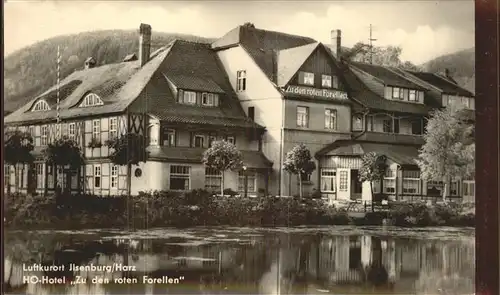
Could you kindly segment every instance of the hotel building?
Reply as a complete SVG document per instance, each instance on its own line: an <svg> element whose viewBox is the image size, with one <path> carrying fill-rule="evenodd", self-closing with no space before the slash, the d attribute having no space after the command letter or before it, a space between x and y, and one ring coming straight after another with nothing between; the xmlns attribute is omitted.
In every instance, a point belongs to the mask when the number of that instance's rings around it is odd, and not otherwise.
<svg viewBox="0 0 500 295"><path fill-rule="evenodd" d="M56 183L64 183L66 188L101 195L126 194L127 168L109 163L107 146L91 147L90 142L102 142L128 132L144 134L147 140L149 156L146 162L133 167L131 178L131 194L151 190L220 189L221 173L205 168L201 161L202 153L215 140L223 139L233 143L242 153L248 177L248 195L266 194L284 196L298 194L298 178L282 171L285 154L299 143L305 144L315 159L317 170L302 178L306 194L317 190L328 200L372 199L368 184L360 183L357 178L362 154L373 151L386 155L390 164L383 182L375 186L375 192L385 193L396 199L412 198L439 192L440 185L423 181L415 163L429 111L454 103L463 103L468 109L474 110L474 95L461 88L451 78L437 74L408 72L398 69L341 60L341 31L333 30L331 44L322 44L310 38L259 29L251 25L238 26L210 44L176 40L151 53L151 26L142 24L140 28L138 54L129 54L122 62L97 66L94 58L87 59L83 69L75 72L62 80L59 86L61 133L75 140L85 153L86 165L79 170L56 173L39 158L33 165L18 169L21 190L40 193L54 190L56 174L62 177ZM45 146L56 138L56 106L57 88L55 86L4 118L8 128L18 128L31 132L35 142L34 154L39 157ZM243 171L226 171L224 187L237 191L244 191ZM454 183L456 196L474 197L474 181L457 179ZM12 169L7 169L10 176L13 184Z"/></svg>

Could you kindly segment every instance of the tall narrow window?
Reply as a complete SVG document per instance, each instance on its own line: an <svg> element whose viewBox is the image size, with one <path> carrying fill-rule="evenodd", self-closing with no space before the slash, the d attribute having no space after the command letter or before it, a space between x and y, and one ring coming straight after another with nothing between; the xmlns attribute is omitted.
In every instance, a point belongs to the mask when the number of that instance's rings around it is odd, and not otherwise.
<svg viewBox="0 0 500 295"><path fill-rule="evenodd" d="M48 144L48 126L44 125L40 127L41 135L41 145L44 146Z"/></svg>
<svg viewBox="0 0 500 295"><path fill-rule="evenodd" d="M170 189L173 190L189 190L190 188L190 166L173 165L171 166L170 167Z"/></svg>
<svg viewBox="0 0 500 295"><path fill-rule="evenodd" d="M74 140L75 140L76 136L76 123L69 123L68 128L68 135L69 139Z"/></svg>
<svg viewBox="0 0 500 295"><path fill-rule="evenodd" d="M393 93L392 98L399 99L400 95L400 88L394 87L393 89Z"/></svg>
<svg viewBox="0 0 500 295"><path fill-rule="evenodd" d="M202 135L194 135L194 147L200 147L200 148L204 147L204 136Z"/></svg>
<svg viewBox="0 0 500 295"><path fill-rule="evenodd" d="M100 132L101 122L98 118L97 120L93 120L93 122L92 137L95 139L100 139L101 131Z"/></svg>
<svg viewBox="0 0 500 295"><path fill-rule="evenodd" d="M348 177L347 171L342 171L340 172L339 181L339 191L347 191L348 185L347 183Z"/></svg>
<svg viewBox="0 0 500 295"><path fill-rule="evenodd" d="M175 130L169 129L164 129L162 136L163 136L162 140L163 144L163 146L175 146Z"/></svg>
<svg viewBox="0 0 500 295"><path fill-rule="evenodd" d="M196 92L188 91L184 91L184 103L187 104L196 104Z"/></svg>
<svg viewBox="0 0 500 295"><path fill-rule="evenodd" d="M409 96L408 100L411 101L417 101L417 97L416 90L409 90Z"/></svg>
<svg viewBox="0 0 500 295"><path fill-rule="evenodd" d="M94 187L96 188L100 188L101 186L101 166L96 166L98 165L94 166Z"/></svg>
<svg viewBox="0 0 500 295"><path fill-rule="evenodd" d="M299 72L299 84L308 85L313 86L314 84L314 73L306 72Z"/></svg>
<svg viewBox="0 0 500 295"><path fill-rule="evenodd" d="M328 75L322 75L322 87L325 88L332 88L332 76Z"/></svg>
<svg viewBox="0 0 500 295"><path fill-rule="evenodd" d="M325 112L325 128L333 130L336 129L336 110L328 109L326 109Z"/></svg>
<svg viewBox="0 0 500 295"><path fill-rule="evenodd" d="M115 117L111 118L110 117L109 130L109 139L116 138L118 133L117 132L117 118Z"/></svg>
<svg viewBox="0 0 500 295"><path fill-rule="evenodd" d="M403 181L403 193L406 194L420 194L420 186L421 188L420 179L420 171L416 170L404 170L402 171Z"/></svg>
<svg viewBox="0 0 500 295"><path fill-rule="evenodd" d="M118 186L118 173L119 169L117 165L112 165L111 168L111 188L117 188Z"/></svg>
<svg viewBox="0 0 500 295"><path fill-rule="evenodd" d="M335 192L336 190L336 173L335 169L321 169L321 192Z"/></svg>
<svg viewBox="0 0 500 295"><path fill-rule="evenodd" d="M245 91L246 89L246 71L244 70L239 70L241 71L237 71L237 91L240 92Z"/></svg>
<svg viewBox="0 0 500 295"><path fill-rule="evenodd" d="M393 130L394 128L394 133L399 134L400 130L400 120L398 119L394 119L394 126Z"/></svg>
<svg viewBox="0 0 500 295"><path fill-rule="evenodd" d="M308 115L309 111L307 107L304 107L300 106L298 107L297 108L297 126L300 127L308 127Z"/></svg>
<svg viewBox="0 0 500 295"><path fill-rule="evenodd" d="M248 117L253 120L255 119L255 107L248 107Z"/></svg>
<svg viewBox="0 0 500 295"><path fill-rule="evenodd" d="M221 186L222 173L212 168L205 168L205 188L208 190L216 192L220 192Z"/></svg>
<svg viewBox="0 0 500 295"><path fill-rule="evenodd" d="M383 192L386 193L392 194L396 192L396 181L395 176L396 176L394 171L390 169L387 169L384 176L383 183Z"/></svg>

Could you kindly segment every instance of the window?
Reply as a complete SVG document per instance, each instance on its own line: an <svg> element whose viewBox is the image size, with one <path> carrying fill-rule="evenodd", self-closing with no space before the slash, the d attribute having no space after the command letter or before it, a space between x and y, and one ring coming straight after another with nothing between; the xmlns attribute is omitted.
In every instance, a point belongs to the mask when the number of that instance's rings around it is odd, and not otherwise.
<svg viewBox="0 0 500 295"><path fill-rule="evenodd" d="M328 129L336 129L336 110L328 109L326 109L325 112L325 128Z"/></svg>
<svg viewBox="0 0 500 295"><path fill-rule="evenodd" d="M383 181L383 191L384 193L388 193L390 194L395 193L396 189L396 187L395 172L391 169L387 169L385 172L384 178Z"/></svg>
<svg viewBox="0 0 500 295"><path fill-rule="evenodd" d="M299 72L299 84L309 85L313 86L314 84L314 73L306 72Z"/></svg>
<svg viewBox="0 0 500 295"><path fill-rule="evenodd" d="M215 134L210 134L208 138L208 146L211 147L213 142L216 141L217 138Z"/></svg>
<svg viewBox="0 0 500 295"><path fill-rule="evenodd" d="M227 136L226 141L234 145L235 145L235 137L233 136Z"/></svg>
<svg viewBox="0 0 500 295"><path fill-rule="evenodd" d="M420 171L416 170L404 170L402 171L403 183L403 194L420 194L421 192L420 190L421 186Z"/></svg>
<svg viewBox="0 0 500 295"><path fill-rule="evenodd" d="M417 101L417 95L416 90L409 90L409 96L408 100L411 101Z"/></svg>
<svg viewBox="0 0 500 295"><path fill-rule="evenodd" d="M303 107L299 106L298 108L297 106L297 126L300 127L308 127L308 115L309 111L307 107Z"/></svg>
<svg viewBox="0 0 500 295"><path fill-rule="evenodd" d="M335 192L336 190L336 171L333 169L322 169L321 172L321 192Z"/></svg>
<svg viewBox="0 0 500 295"><path fill-rule="evenodd" d="M43 175L43 164L41 163L37 163L36 166L36 174L40 176Z"/></svg>
<svg viewBox="0 0 500 295"><path fill-rule="evenodd" d="M98 118L97 120L93 120L92 136L95 139L100 139L100 132L101 122Z"/></svg>
<svg viewBox="0 0 500 295"><path fill-rule="evenodd" d="M459 191L460 187L459 183L461 182L457 181L451 181L450 186L450 195L453 196L459 196Z"/></svg>
<svg viewBox="0 0 500 295"><path fill-rule="evenodd" d="M109 126L110 124L109 131L109 139L116 138L118 134L117 131L117 118L115 117L111 118L110 117Z"/></svg>
<svg viewBox="0 0 500 295"><path fill-rule="evenodd" d="M101 186L101 166L94 166L94 187L96 188L100 188Z"/></svg>
<svg viewBox="0 0 500 295"><path fill-rule="evenodd" d="M348 176L347 171L341 171L339 176L339 191L343 191L343 192L347 191L347 186L348 188L347 182Z"/></svg>
<svg viewBox="0 0 500 295"><path fill-rule="evenodd" d="M69 139L75 140L76 136L76 124L74 123L69 123L68 128L68 135Z"/></svg>
<svg viewBox="0 0 500 295"><path fill-rule="evenodd" d="M41 145L44 146L48 144L48 126L44 125L45 126L41 126Z"/></svg>
<svg viewBox="0 0 500 295"><path fill-rule="evenodd" d="M248 117L253 120L255 119L255 108L253 107L248 107Z"/></svg>
<svg viewBox="0 0 500 295"><path fill-rule="evenodd" d="M466 197L474 197L475 195L475 181L471 180L464 180L463 183L463 196Z"/></svg>
<svg viewBox="0 0 500 295"><path fill-rule="evenodd" d="M237 71L237 91L240 92L245 91L246 89L246 71L244 70L239 70L241 71Z"/></svg>
<svg viewBox="0 0 500 295"><path fill-rule="evenodd" d="M111 188L117 188L118 186L118 173L119 169L118 165L112 165L111 168Z"/></svg>
<svg viewBox="0 0 500 295"><path fill-rule="evenodd" d="M222 174L221 172L213 168L207 168L209 167L205 168L205 189L213 191L219 192L221 188Z"/></svg>
<svg viewBox="0 0 500 295"><path fill-rule="evenodd" d="M417 92L418 96L418 100L419 102L423 102L424 98L424 93L423 91L419 91Z"/></svg>
<svg viewBox="0 0 500 295"><path fill-rule="evenodd" d="M257 178L255 172L246 171L247 183L247 192L252 193L256 192L256 182ZM243 192L245 191L245 175L243 171L239 171L238 191Z"/></svg>
<svg viewBox="0 0 500 295"><path fill-rule="evenodd" d="M202 104L206 106L214 106L215 104L214 94L210 93L202 93Z"/></svg>
<svg viewBox="0 0 500 295"><path fill-rule="evenodd" d="M399 87L394 87L393 90L392 98L399 99L403 97L403 93L402 89L398 88Z"/></svg>
<svg viewBox="0 0 500 295"><path fill-rule="evenodd" d="M188 166L174 165L170 166L170 189L173 190L189 190L190 188L190 167Z"/></svg>
<svg viewBox="0 0 500 295"><path fill-rule="evenodd" d="M201 149L204 145L204 136L202 135L194 135L194 147L201 147Z"/></svg>
<svg viewBox="0 0 500 295"><path fill-rule="evenodd" d="M39 100L33 107L32 111L46 111L50 110L50 107L48 103L44 100Z"/></svg>
<svg viewBox="0 0 500 295"><path fill-rule="evenodd" d="M332 76L328 75L322 75L322 87L327 88L332 88Z"/></svg>
<svg viewBox="0 0 500 295"><path fill-rule="evenodd" d="M185 104L196 104L196 92L188 91L184 91L183 98L184 98L183 101Z"/></svg>
<svg viewBox="0 0 500 295"><path fill-rule="evenodd" d="M469 102L469 98L467 97L461 97L461 104L467 108L470 108Z"/></svg>
<svg viewBox="0 0 500 295"><path fill-rule="evenodd" d="M367 119L367 131L374 131L374 125L373 120L374 122L373 116L368 116Z"/></svg>
<svg viewBox="0 0 500 295"><path fill-rule="evenodd" d="M163 129L163 135L162 133L163 139L162 137L163 146L171 146L171 147L175 146L175 130L169 129Z"/></svg>
<svg viewBox="0 0 500 295"><path fill-rule="evenodd" d="M413 135L422 135L423 133L423 124L422 119L418 120L412 120L411 124L412 132Z"/></svg>
<svg viewBox="0 0 500 295"><path fill-rule="evenodd" d="M362 118L361 115L355 115L352 120L353 128L352 126L353 131L361 131L363 128Z"/></svg>
<svg viewBox="0 0 500 295"><path fill-rule="evenodd" d="M400 128L399 129L400 125L400 121L399 119L395 119L393 120L394 126L394 130L393 132L397 134L399 134Z"/></svg>
<svg viewBox="0 0 500 295"><path fill-rule="evenodd" d="M392 120L390 119L386 119L388 120L383 120L383 132L388 133L392 133L393 131L392 124Z"/></svg>
<svg viewBox="0 0 500 295"><path fill-rule="evenodd" d="M80 107L87 107L103 105L104 104L102 100L96 94L92 93L90 93L85 96L81 104L80 103Z"/></svg>

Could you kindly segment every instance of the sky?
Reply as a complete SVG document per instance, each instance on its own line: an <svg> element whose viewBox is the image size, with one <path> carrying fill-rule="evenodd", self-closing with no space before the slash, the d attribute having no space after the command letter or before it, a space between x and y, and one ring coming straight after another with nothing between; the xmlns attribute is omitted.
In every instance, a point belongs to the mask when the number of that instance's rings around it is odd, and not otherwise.
<svg viewBox="0 0 500 295"><path fill-rule="evenodd" d="M206 37L220 37L233 28L246 22L251 22L258 28L283 32L311 37L323 43L330 43L330 30L339 28L342 32L342 45L349 47L360 41L368 42L371 23L373 27L372 38L377 39L373 44L377 46L402 46L402 60L420 64L438 56L474 47L474 0L410 1L378 1L374 0L356 1L256 1L185 1L181 2L165 1L53 1L39 1L5 0L4 11L4 51L6 55L24 47L51 37L88 31L110 29L138 29L140 22L151 24L153 32L170 32L190 34Z"/></svg>

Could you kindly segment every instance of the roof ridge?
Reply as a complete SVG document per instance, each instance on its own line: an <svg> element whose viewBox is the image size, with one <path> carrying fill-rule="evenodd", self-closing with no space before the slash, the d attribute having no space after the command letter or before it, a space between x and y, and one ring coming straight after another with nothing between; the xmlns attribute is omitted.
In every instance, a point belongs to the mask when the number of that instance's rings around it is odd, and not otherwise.
<svg viewBox="0 0 500 295"><path fill-rule="evenodd" d="M313 41L318 42L318 41L310 37L293 34L277 31L270 30L266 29L258 28L252 27L254 28L249 28L242 25L239 25L239 27L244 27L242 28L249 29L258 30L264 32L271 33L275 33L284 36L294 37L297 38L308 39Z"/></svg>

